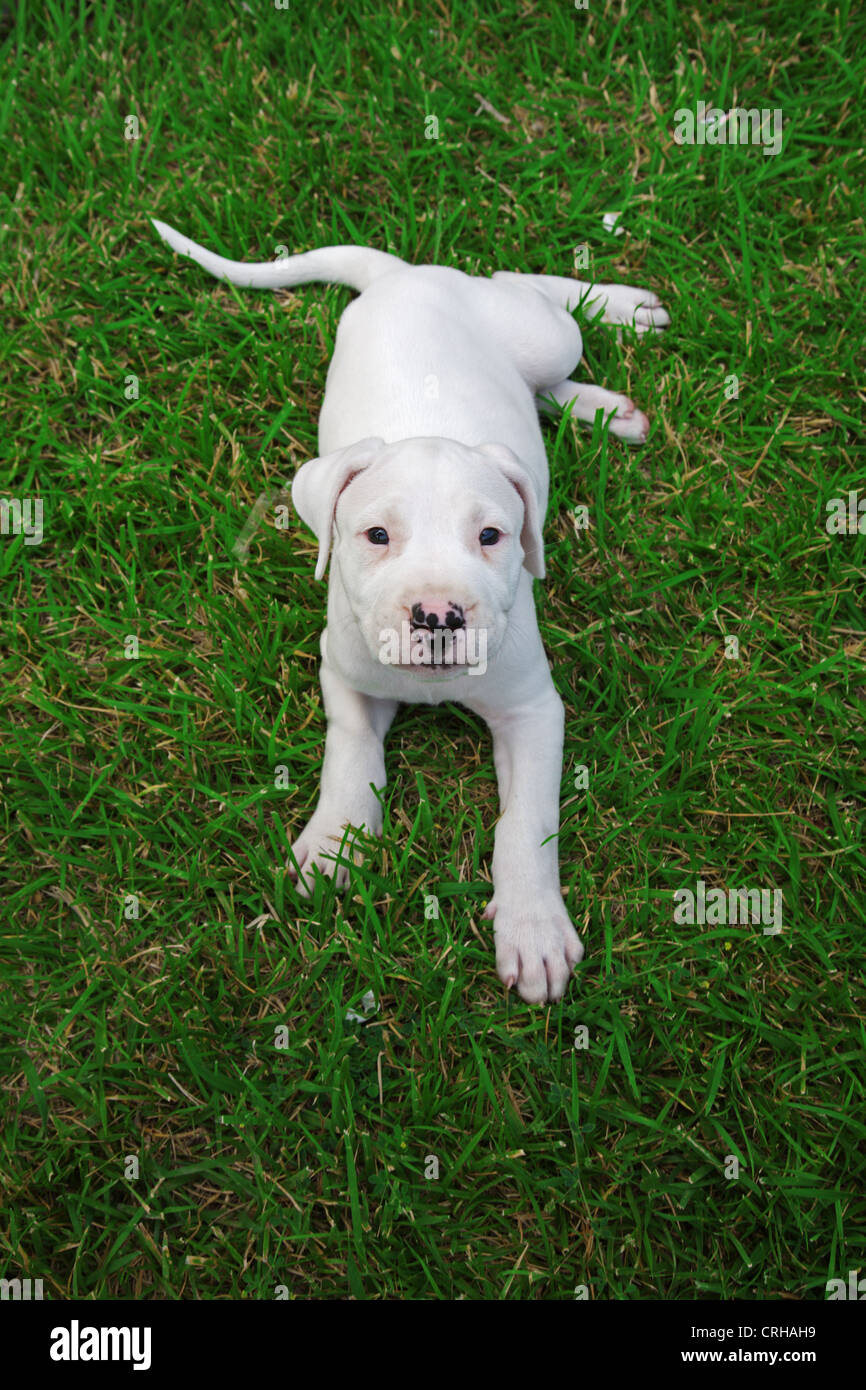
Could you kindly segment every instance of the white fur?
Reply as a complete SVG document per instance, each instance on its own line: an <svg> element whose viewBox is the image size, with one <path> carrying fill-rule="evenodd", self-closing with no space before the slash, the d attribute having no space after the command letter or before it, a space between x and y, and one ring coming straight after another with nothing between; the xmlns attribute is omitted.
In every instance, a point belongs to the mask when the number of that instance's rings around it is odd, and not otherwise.
<svg viewBox="0 0 866 1390"><path fill-rule="evenodd" d="M540 638L532 595L532 576L544 575L542 528L548 493L547 462L536 410L552 402L589 422L602 409L618 437L642 443L649 423L628 398L568 379L582 355L581 333L569 310L580 304L611 322L651 332L669 321L656 296L644 291L553 277L500 272L487 280L442 267L413 267L387 254L359 247L324 248L280 261L248 266L213 255L162 223L153 223L164 241L214 274L236 284L272 288L328 279L362 291L341 317L319 425L320 456L301 466L292 484L296 509L319 539L318 578L323 576L331 552L327 626L321 637L321 681L328 724L320 798L314 814L293 847L299 891L309 893L315 868L347 884L349 870L334 859L354 854L349 826L382 833L378 790L385 785L383 740L399 703L459 701L484 718L491 729L501 806L492 862L493 896L485 915L494 919L497 968L501 979L532 1003L561 997L583 949L561 900L557 848L564 716ZM451 617L486 640L486 666L383 664L381 634L406 624L417 604L437 619L413 632L419 649L430 649L446 603ZM499 534L496 544L480 544L486 527Z"/></svg>

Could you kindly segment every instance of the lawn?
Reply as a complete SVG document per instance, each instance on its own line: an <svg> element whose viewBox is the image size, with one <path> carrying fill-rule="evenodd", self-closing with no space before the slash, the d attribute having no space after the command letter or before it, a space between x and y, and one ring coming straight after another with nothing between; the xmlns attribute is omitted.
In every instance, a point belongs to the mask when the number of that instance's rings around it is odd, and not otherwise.
<svg viewBox="0 0 866 1390"><path fill-rule="evenodd" d="M528 3L381 4L53 3L6 6L0 19L0 260L2 264L2 847L0 1276L43 1278L46 1299L826 1299L826 1281L866 1267L864 1005L866 657L862 339L864 11L848 3ZM315 539L271 508L241 562L232 551L256 498L314 455L326 369L349 290L315 285L280 294L235 290L167 251L149 218L159 217L225 256L257 260L348 240L486 275L497 269L568 274L653 288L673 315L666 334L640 339L586 321L583 378L632 395L653 421L643 449L560 418L545 425L552 478L545 581L535 585L545 642L567 713L560 852L566 903L587 948L565 1000L542 1010L503 992L485 907L498 800L486 728L461 707L400 712L389 741L385 828L344 899L323 885L312 904L298 900L283 865L315 802L325 730L316 670L326 586L314 583ZM782 111L781 147L676 142L677 113L699 106ZM687 919L676 903L699 886L778 893L779 924Z"/></svg>

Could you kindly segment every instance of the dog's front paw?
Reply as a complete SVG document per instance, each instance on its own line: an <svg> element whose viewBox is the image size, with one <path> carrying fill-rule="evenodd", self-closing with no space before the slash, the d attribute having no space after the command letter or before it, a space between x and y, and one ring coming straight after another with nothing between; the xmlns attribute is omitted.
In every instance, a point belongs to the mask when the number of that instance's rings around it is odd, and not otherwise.
<svg viewBox="0 0 866 1390"><path fill-rule="evenodd" d="M531 903L507 900L501 894L486 909L484 916L494 920L497 973L508 989L516 984L519 995L528 1003L543 1003L560 999L565 992L574 967L583 958L584 949L558 894L543 895Z"/></svg>
<svg viewBox="0 0 866 1390"><path fill-rule="evenodd" d="M335 828L335 818L320 817L316 812L291 848L293 859L288 862L287 866L290 876L296 881L298 894L303 897L310 897L313 891L316 868L324 876L334 878L335 886L340 890L347 889L349 882L349 870L347 866L336 862L338 857L345 860L350 859L357 864L362 861L363 855L354 845L353 833L349 827Z"/></svg>

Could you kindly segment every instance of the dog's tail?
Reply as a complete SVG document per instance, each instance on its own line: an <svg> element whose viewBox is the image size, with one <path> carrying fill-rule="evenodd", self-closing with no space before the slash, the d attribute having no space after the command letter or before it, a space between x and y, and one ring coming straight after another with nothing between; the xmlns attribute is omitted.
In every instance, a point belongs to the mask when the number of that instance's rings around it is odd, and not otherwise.
<svg viewBox="0 0 866 1390"><path fill-rule="evenodd" d="M361 292L382 275L408 265L398 257L372 249L349 245L321 248L279 260L259 263L246 263L229 260L207 250L168 225L156 219L151 220L159 236L178 254L190 257L217 278L226 279L239 286L272 289L294 286L316 281L334 282Z"/></svg>

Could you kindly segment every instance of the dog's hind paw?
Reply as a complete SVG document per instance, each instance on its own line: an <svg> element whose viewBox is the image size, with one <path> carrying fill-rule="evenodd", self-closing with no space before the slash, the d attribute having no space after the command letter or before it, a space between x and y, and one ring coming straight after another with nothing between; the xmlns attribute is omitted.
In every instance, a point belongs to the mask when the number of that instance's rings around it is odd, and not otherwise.
<svg viewBox="0 0 866 1390"><path fill-rule="evenodd" d="M608 428L611 434L627 443L644 444L648 436L650 423L648 417L638 409L631 399L623 395L618 395L615 414L608 418Z"/></svg>
<svg viewBox="0 0 866 1390"><path fill-rule="evenodd" d="M603 305L602 322L611 324L632 326L638 335L650 332L659 332L671 323L670 315L654 292L644 289L614 284L602 284L592 287L598 294L588 301L588 307L591 313L600 299Z"/></svg>

